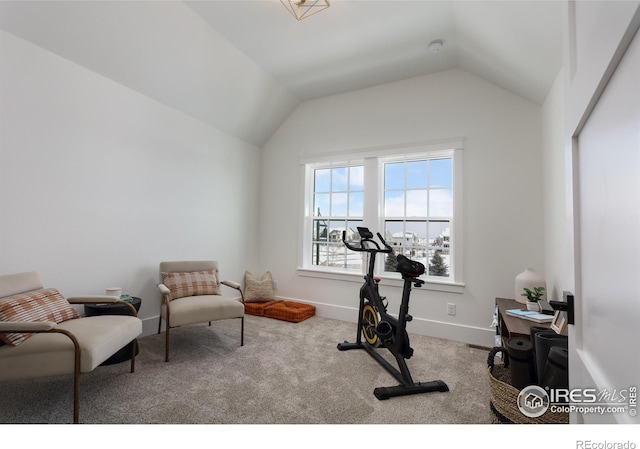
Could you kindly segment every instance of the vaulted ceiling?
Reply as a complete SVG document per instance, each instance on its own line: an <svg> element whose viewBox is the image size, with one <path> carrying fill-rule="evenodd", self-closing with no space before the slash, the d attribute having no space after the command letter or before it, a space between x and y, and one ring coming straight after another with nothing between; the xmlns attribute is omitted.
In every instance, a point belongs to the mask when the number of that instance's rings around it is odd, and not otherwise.
<svg viewBox="0 0 640 449"><path fill-rule="evenodd" d="M561 64L561 1L332 1L330 8L297 23L276 1L195 1L186 3L209 24L301 99L319 97L453 68L465 69L537 103L542 102ZM443 40L442 52L429 52L429 42Z"/></svg>
<svg viewBox="0 0 640 449"><path fill-rule="evenodd" d="M332 0L329 8L298 23L277 0L211 0L206 1L56 1L0 1L0 28L136 91L188 114L240 139L261 146L295 108L302 101L455 68L463 69L537 104L542 103L562 64L562 43L561 22L563 1L522 1ZM428 49L433 40L442 40L442 50L436 53Z"/></svg>

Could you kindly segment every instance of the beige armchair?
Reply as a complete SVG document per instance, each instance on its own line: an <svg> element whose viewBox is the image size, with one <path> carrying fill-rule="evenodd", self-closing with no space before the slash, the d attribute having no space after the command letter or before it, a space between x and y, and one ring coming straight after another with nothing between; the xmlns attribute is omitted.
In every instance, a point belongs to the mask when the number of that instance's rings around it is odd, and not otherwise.
<svg viewBox="0 0 640 449"><path fill-rule="evenodd" d="M169 361L170 341L170 329L185 325L208 322L210 326L212 321L231 319L240 319L241 323L240 336L240 346L244 344L244 302L241 295L240 300L221 295L221 284L242 292L239 284L231 281L220 281L219 276L218 263L214 261L166 261L159 264L160 281L158 285L162 298L160 317L158 327L158 335L161 331L162 320L165 319L165 361Z"/></svg>
<svg viewBox="0 0 640 449"><path fill-rule="evenodd" d="M142 322L136 315L136 310L131 304L121 301L116 297L102 295L64 298L56 289L44 289L38 274L33 272L0 276L0 381L35 378L70 374L74 375L73 423L79 423L79 408L80 374L92 371L119 350L137 339L142 332ZM88 317L81 317L71 304L102 304L120 302L131 307L132 316L111 315ZM130 369L133 374L135 367L135 345L133 343Z"/></svg>

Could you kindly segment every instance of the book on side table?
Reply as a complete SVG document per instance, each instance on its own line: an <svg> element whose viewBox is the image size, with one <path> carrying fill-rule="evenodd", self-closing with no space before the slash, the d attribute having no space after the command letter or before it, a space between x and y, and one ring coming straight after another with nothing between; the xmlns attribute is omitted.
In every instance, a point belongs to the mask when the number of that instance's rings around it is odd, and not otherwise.
<svg viewBox="0 0 640 449"><path fill-rule="evenodd" d="M553 316L534 311L525 310L517 309L509 309L505 311L507 315L513 316L532 321L538 323L548 323L553 321Z"/></svg>

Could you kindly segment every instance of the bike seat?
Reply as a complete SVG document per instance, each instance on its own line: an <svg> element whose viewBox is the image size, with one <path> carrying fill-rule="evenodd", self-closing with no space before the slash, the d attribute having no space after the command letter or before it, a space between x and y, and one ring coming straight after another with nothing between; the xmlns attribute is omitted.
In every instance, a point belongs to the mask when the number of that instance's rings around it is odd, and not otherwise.
<svg viewBox="0 0 640 449"><path fill-rule="evenodd" d="M397 271L401 273L403 276L412 277L417 277L425 273L425 267L422 263L408 259L405 255L397 255Z"/></svg>

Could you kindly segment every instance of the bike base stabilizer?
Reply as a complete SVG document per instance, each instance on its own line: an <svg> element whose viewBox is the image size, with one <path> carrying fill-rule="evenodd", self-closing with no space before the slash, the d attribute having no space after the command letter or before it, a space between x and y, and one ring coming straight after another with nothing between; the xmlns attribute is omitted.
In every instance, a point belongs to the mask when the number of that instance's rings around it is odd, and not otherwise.
<svg viewBox="0 0 640 449"><path fill-rule="evenodd" d="M385 400L394 397L433 392L445 392L449 391L448 385L440 380L433 381L416 383L409 385L400 385L392 387L379 387L374 389L374 395L379 400Z"/></svg>
<svg viewBox="0 0 640 449"><path fill-rule="evenodd" d="M362 343L355 342L351 343L350 343L346 341L342 343L339 343L337 346L338 350L343 351L353 349L363 349L363 347Z"/></svg>

